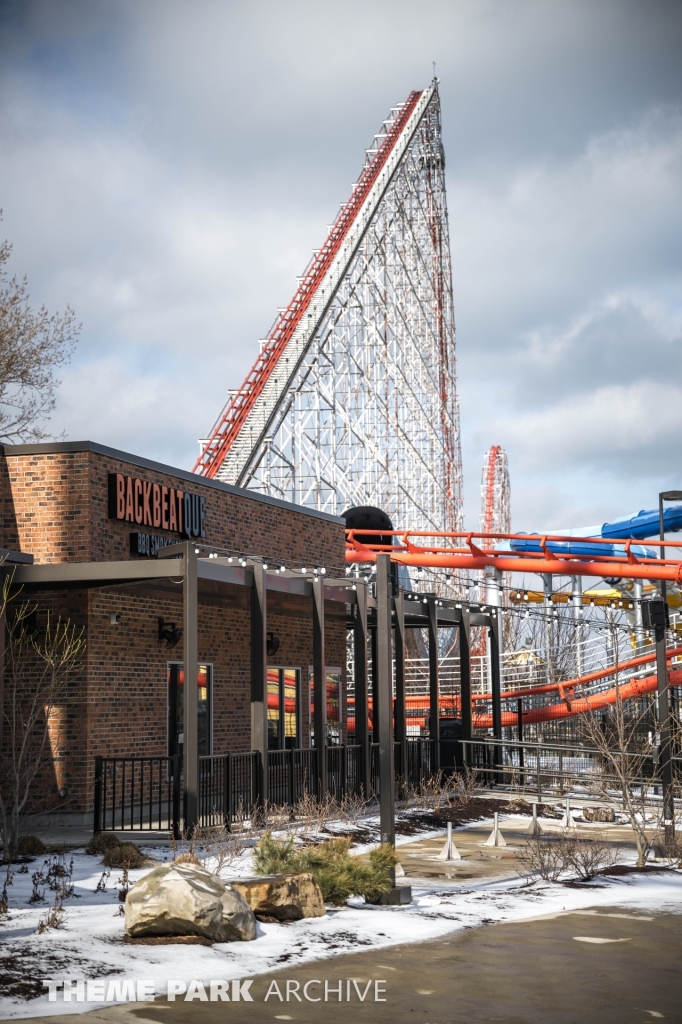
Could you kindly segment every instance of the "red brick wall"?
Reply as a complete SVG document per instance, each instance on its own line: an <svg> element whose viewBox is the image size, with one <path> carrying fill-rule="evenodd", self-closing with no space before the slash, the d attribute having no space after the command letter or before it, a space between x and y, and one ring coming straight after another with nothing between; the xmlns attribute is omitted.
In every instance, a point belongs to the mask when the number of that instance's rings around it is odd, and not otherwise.
<svg viewBox="0 0 682 1024"><path fill-rule="evenodd" d="M0 462L0 484L2 491L1 547L32 553L36 562L46 562L119 560L134 557L129 554L129 537L137 526L108 518L108 473L121 473L196 493L206 498L206 540L198 542L236 551L300 564L344 567L344 532L340 524L291 507L283 507L213 487L197 477L195 482L144 467L93 451L14 454L8 445ZM169 531L145 529L149 532L180 541L182 537Z"/></svg>
<svg viewBox="0 0 682 1024"><path fill-rule="evenodd" d="M129 558L129 535L136 527L108 518L108 474L120 472L204 495L207 505L205 544L291 563L342 567L344 542L343 525L291 508L284 508L207 485L197 478L196 484L93 451L13 454L9 448L0 462L2 547L33 553L36 562L97 561ZM43 622L48 608L85 626L87 646L80 703L70 711L52 761L40 775L41 806L79 812L92 809L94 756L155 756L167 754L167 662L183 659L182 642L171 651L158 638L158 618L182 624L181 587L173 594L147 584L142 586L32 595ZM245 587L222 587L212 592L205 584L199 600L199 659L213 664L213 753L249 749L251 724L250 691L251 664L249 594ZM308 668L312 663L312 599L272 593L268 597L268 628L281 642L272 664L301 669L302 744L309 741L307 686ZM344 604L326 603L326 663L345 668L345 633ZM122 622L112 626L110 613L119 611ZM57 795L62 785L69 791L64 799Z"/></svg>

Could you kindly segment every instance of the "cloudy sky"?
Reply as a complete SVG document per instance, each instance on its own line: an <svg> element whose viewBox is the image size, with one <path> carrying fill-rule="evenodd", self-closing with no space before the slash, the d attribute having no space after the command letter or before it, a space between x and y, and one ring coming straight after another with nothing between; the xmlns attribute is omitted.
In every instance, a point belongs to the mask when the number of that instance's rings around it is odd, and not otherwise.
<svg viewBox="0 0 682 1024"><path fill-rule="evenodd" d="M482 455L492 442L505 446L510 462L514 526L526 529L584 525L655 504L659 488L682 487L682 7L678 0L303 0L0 0L0 229L14 244L12 269L28 275L32 300L58 310L70 303L83 325L78 351L63 380L51 429L72 439L87 438L189 468L229 389L239 386L264 334L357 178L365 150L391 106L430 81L435 60L441 88L453 263L467 521L477 523Z"/></svg>

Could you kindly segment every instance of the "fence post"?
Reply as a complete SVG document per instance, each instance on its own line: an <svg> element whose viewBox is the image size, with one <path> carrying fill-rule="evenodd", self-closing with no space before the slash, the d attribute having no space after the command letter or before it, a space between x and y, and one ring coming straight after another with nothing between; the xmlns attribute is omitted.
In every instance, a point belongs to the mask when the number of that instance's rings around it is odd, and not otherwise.
<svg viewBox="0 0 682 1024"><path fill-rule="evenodd" d="M180 754L175 754L172 759L172 819L171 826L174 839L178 841L181 837L180 820Z"/></svg>
<svg viewBox="0 0 682 1024"><path fill-rule="evenodd" d="M294 762L294 750L292 749L287 750L288 762L287 772L288 778L288 786L289 804L293 813L296 800L295 785Z"/></svg>
<svg viewBox="0 0 682 1024"><path fill-rule="evenodd" d="M228 752L223 759L223 815L224 825L227 830L231 832L232 795L231 791L232 787L231 756Z"/></svg>
<svg viewBox="0 0 682 1024"><path fill-rule="evenodd" d="M502 741L501 678L501 611L499 607L490 611L488 632L491 676L491 687L493 730L493 736L497 741ZM504 750L500 743L493 746L493 769L499 769L504 763ZM493 775L494 784L502 781L502 773L494 770ZM499 598L499 589L495 595Z"/></svg>
<svg viewBox="0 0 682 1024"><path fill-rule="evenodd" d="M101 756L95 756L95 775L94 780L95 784L94 795L93 830L93 834L97 834L101 831L102 791L102 764L103 760Z"/></svg>
<svg viewBox="0 0 682 1024"><path fill-rule="evenodd" d="M339 758L340 756L340 795L342 799L346 794L347 776L347 768L348 746L346 745L340 747Z"/></svg>
<svg viewBox="0 0 682 1024"><path fill-rule="evenodd" d="M542 791L541 790L541 777L540 754L540 745L538 742L536 745L536 762L537 784L537 792L538 800L541 800Z"/></svg>
<svg viewBox="0 0 682 1024"><path fill-rule="evenodd" d="M517 698L517 724L518 730L519 752L520 786L525 786L524 765L523 727L523 703L521 698Z"/></svg>

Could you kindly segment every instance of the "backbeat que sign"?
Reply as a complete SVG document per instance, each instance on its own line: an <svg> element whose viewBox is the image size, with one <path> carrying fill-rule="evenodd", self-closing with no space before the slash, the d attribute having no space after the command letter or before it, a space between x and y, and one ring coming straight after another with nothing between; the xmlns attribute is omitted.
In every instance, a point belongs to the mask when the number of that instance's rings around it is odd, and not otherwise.
<svg viewBox="0 0 682 1024"><path fill-rule="evenodd" d="M206 499L202 496L135 477L112 473L108 475L109 517L120 521L171 531L187 537L205 537Z"/></svg>

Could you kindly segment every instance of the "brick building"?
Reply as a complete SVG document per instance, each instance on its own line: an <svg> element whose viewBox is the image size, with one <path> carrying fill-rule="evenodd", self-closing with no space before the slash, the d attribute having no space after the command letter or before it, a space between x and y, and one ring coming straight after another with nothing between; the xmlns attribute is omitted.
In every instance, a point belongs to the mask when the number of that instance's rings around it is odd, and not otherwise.
<svg viewBox="0 0 682 1024"><path fill-rule="evenodd" d="M311 678L324 670L325 718L315 719L330 743L344 743L344 704L347 595L343 586L344 520L257 494L89 442L4 446L0 460L0 548L33 557L33 564L7 569L37 610L37 629L56 614L83 628L86 643L79 696L53 742L50 767L42 782L43 807L86 816L91 812L94 757L182 754L185 739L204 754L311 745ZM184 662L197 658L197 735L186 734L183 720Z"/></svg>

